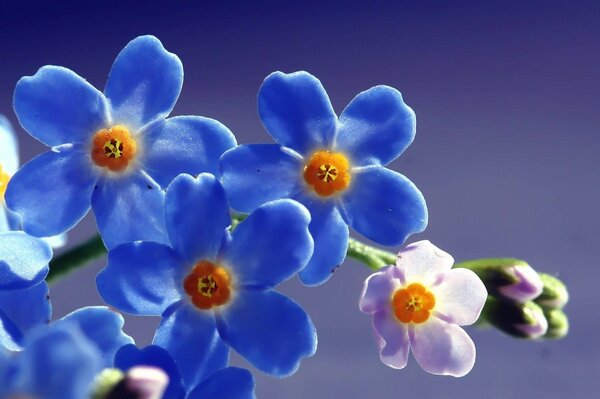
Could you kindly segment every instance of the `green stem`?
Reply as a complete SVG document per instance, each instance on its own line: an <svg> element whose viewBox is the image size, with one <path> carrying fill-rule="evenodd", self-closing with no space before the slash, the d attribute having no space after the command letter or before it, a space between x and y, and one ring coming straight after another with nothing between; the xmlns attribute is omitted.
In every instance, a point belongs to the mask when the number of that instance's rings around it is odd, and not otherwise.
<svg viewBox="0 0 600 399"><path fill-rule="evenodd" d="M49 265L50 270L46 280L49 282L54 282L70 272L86 264L103 255L107 252L100 236L96 235L66 252L52 259Z"/></svg>
<svg viewBox="0 0 600 399"><path fill-rule="evenodd" d="M373 270L377 270L382 267L389 265L395 264L396 260L396 255L392 253L367 245L355 239L350 238L348 243L347 256L350 258L360 261Z"/></svg>

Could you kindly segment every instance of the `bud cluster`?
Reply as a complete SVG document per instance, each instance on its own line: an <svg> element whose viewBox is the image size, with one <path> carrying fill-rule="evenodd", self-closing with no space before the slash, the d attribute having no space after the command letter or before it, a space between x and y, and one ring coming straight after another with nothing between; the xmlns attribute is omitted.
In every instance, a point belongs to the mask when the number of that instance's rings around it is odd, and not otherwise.
<svg viewBox="0 0 600 399"><path fill-rule="evenodd" d="M508 258L498 258L464 262L455 266L472 270L480 277L486 286L489 296L482 314L482 319L504 332L515 337L529 339L558 339L564 337L568 332L568 320L562 309L568 301L568 292L563 282L553 276L535 271L527 262L521 260Z"/></svg>

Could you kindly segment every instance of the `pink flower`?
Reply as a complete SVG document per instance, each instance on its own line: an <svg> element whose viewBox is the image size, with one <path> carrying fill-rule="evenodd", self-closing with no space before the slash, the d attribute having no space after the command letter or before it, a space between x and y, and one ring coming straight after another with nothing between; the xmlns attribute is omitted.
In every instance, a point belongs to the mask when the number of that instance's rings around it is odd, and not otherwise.
<svg viewBox="0 0 600 399"><path fill-rule="evenodd" d="M361 311L373 315L373 327L382 362L392 368L403 369L407 364L409 348L412 348L413 355L424 370L433 374L461 377L467 374L473 367L476 355L474 343L460 326L469 325L477 321L487 297L487 292L484 285L474 272L466 269L451 269L454 261L451 256L427 241L421 241L410 245L400 252L395 266L388 266L371 275L365 282L359 305Z"/></svg>

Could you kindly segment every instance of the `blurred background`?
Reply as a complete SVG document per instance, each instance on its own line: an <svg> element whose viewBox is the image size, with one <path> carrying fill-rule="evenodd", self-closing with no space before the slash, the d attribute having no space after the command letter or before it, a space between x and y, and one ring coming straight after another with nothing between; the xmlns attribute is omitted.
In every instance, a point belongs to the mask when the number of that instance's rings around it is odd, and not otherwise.
<svg viewBox="0 0 600 399"><path fill-rule="evenodd" d="M408 176L425 194L431 215L428 229L409 241L428 239L460 260L482 257L518 257L528 261L536 268L559 276L570 288L571 300L566 309L571 321L571 333L561 341L528 342L510 338L494 330L467 329L477 346L478 358L472 373L461 379L428 375L411 357L405 370L393 370L381 364L371 333L370 318L357 310L358 299L368 268L348 260L325 286L306 289L293 278L282 289L302 305L312 317L319 334L318 354L304 361L298 373L286 380L277 380L256 372L258 398L392 398L416 395L426 398L594 397L600 389L599 298L600 178L600 4L596 1L537 1L451 1L341 2L337 4L304 1L252 2L205 1L137 2L2 2L0 6L0 109L14 124L19 136L23 162L46 150L19 127L12 111L12 92L18 79L49 63L69 67L102 90L113 60L126 43L140 34L154 34L184 62L185 84L173 115L194 114L219 119L235 133L240 143L271 142L256 113L256 95L263 78L273 71L307 70L321 79L338 114L357 93L381 83L397 87L417 114L417 140L391 167ZM94 276L103 265L103 260L51 286L55 319L79 307L103 303L95 291ZM150 343L158 320L127 316L126 329L142 346ZM69 235L70 246L94 234L94 219L89 217ZM246 366L238 356L233 363Z"/></svg>

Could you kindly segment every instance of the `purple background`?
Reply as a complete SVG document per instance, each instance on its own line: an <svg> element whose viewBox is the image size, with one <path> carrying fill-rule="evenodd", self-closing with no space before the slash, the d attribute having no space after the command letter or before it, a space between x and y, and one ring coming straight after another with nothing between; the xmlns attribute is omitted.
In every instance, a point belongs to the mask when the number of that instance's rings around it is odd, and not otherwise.
<svg viewBox="0 0 600 399"><path fill-rule="evenodd" d="M543 398L588 397L600 390L600 367L598 277L600 131L600 7L596 1L438 2L396 2L391 5L363 2L328 5L300 1L258 6L223 2L178 2L145 2L140 6L82 1L73 4L11 5L4 1L0 7L0 111L16 123L10 107L15 81L49 63L71 68L102 89L113 60L122 47L137 35L150 33L159 37L167 49L180 56L186 72L183 92L172 115L195 114L217 118L236 134L240 143L270 142L256 114L256 93L264 77L272 71L308 70L322 80L338 113L359 92L379 83L397 87L418 116L417 140L392 166L413 180L427 198L431 219L427 231L410 240L429 239L459 260L486 256L512 256L525 259L538 269L558 274L570 287L571 301L566 309L571 320L571 334L563 341L529 342L514 340L493 330L468 329L478 348L477 366L466 378L435 377L422 371L412 357L406 370L391 370L380 363L371 334L369 317L358 312L357 300L368 269L349 260L326 285L309 290L293 279L283 289L303 305L312 317L319 332L319 350L291 379L275 380L256 372L257 392L261 398L393 398L408 395L453 398L492 398L525 397L525 392ZM81 306L100 304L93 278L101 262L51 287L56 318ZM149 343L157 320L127 317L126 329L142 344ZM19 129L22 156L25 161L45 149ZM93 234L93 220L89 218L70 234L71 244ZM235 364L245 364L235 356Z"/></svg>

